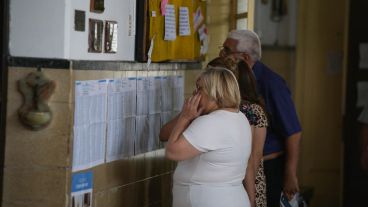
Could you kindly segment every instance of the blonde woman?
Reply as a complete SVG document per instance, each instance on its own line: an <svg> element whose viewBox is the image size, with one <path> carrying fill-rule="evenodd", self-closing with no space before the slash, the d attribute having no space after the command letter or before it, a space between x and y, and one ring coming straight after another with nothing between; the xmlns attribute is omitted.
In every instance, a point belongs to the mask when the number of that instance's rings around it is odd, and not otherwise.
<svg viewBox="0 0 368 207"><path fill-rule="evenodd" d="M161 128L160 136L161 140L168 140L165 149L167 158L178 162L173 178L173 207L221 207L225 206L238 207L252 207L247 194L242 184L248 164L251 151L251 131L249 123L243 113L239 111L240 99L239 87L233 73L225 68L215 67L201 73L196 83L196 89L191 97L186 100L180 114Z"/></svg>

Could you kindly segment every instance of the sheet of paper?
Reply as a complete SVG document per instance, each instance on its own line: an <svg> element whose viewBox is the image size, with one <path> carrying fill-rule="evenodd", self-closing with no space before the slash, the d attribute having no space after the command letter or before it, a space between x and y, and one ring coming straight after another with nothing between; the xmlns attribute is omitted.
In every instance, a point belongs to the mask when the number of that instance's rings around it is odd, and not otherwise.
<svg viewBox="0 0 368 207"><path fill-rule="evenodd" d="M107 80L95 80L91 81L76 81L75 86L75 105L74 128L73 161L72 170L73 172L85 169L104 163L105 155L106 120L107 102Z"/></svg>
<svg viewBox="0 0 368 207"><path fill-rule="evenodd" d="M148 96L149 98L148 89L148 85L149 83L148 78L144 77L138 77L137 80L137 115L147 115L148 113L148 103L149 105Z"/></svg>
<svg viewBox="0 0 368 207"><path fill-rule="evenodd" d="M151 40L150 42L150 46L148 51L147 53L148 61L147 59L146 69L149 70L150 65L152 61L151 56L152 58L152 53L154 45L154 40L156 36L157 35L154 35Z"/></svg>
<svg viewBox="0 0 368 207"><path fill-rule="evenodd" d="M207 29L205 24L203 24L198 30L199 37L200 41L204 41L202 40L207 39Z"/></svg>
<svg viewBox="0 0 368 207"><path fill-rule="evenodd" d="M189 36L191 32L190 29L189 11L188 7L179 7L179 36Z"/></svg>
<svg viewBox="0 0 368 207"><path fill-rule="evenodd" d="M149 123L148 116L146 115L136 116L136 130L137 136L135 142L135 155L143 153L148 152L148 148L149 130Z"/></svg>
<svg viewBox="0 0 368 207"><path fill-rule="evenodd" d="M368 81L361 81L357 83L357 102L356 106L359 107L368 107Z"/></svg>
<svg viewBox="0 0 368 207"><path fill-rule="evenodd" d="M200 52L201 55L203 55L207 54L209 45L208 40L209 39L204 39L206 40L201 41Z"/></svg>
<svg viewBox="0 0 368 207"><path fill-rule="evenodd" d="M165 21L165 33L164 40L175 40L176 38L176 23L175 10L175 6L171 4L166 4Z"/></svg>
<svg viewBox="0 0 368 207"><path fill-rule="evenodd" d="M149 153L149 151L155 151L153 150L159 149L159 134L161 126L160 121L161 118L160 114L154 114L148 116L149 131L149 135L147 143L147 148Z"/></svg>
<svg viewBox="0 0 368 207"><path fill-rule="evenodd" d="M368 69L368 43L360 43L359 46L359 52L360 56L359 63L359 68L362 69Z"/></svg>
<svg viewBox="0 0 368 207"><path fill-rule="evenodd" d="M174 92L175 96L173 98L173 110L176 111L181 111L184 101L184 80L183 76L174 76Z"/></svg>
<svg viewBox="0 0 368 207"><path fill-rule="evenodd" d="M71 193L71 198L72 196L71 203L72 201L71 206L90 207L92 207L92 201L93 181L93 174L92 170L87 172L77 173L72 174Z"/></svg>
<svg viewBox="0 0 368 207"><path fill-rule="evenodd" d="M208 33L207 28L205 24L202 24L198 30L198 33L200 41L201 41L200 52L201 55L205 55L207 53L208 49Z"/></svg>
<svg viewBox="0 0 368 207"><path fill-rule="evenodd" d="M123 95L122 93L123 105L123 110L124 118L130 117L134 117L136 116L137 98L136 100L137 94L137 78L133 77L129 77L131 78L126 78L122 79L122 87Z"/></svg>
<svg viewBox="0 0 368 207"><path fill-rule="evenodd" d="M198 27L200 26L204 19L202 12L200 7L199 6L194 14L193 13L194 19L193 17L194 21L193 19L194 24L193 27L194 27L194 31L197 31Z"/></svg>
<svg viewBox="0 0 368 207"><path fill-rule="evenodd" d="M149 114L156 114L161 112L161 77L157 76L155 77L149 77L148 80L149 84L148 89L148 93L149 99L148 97Z"/></svg>
<svg viewBox="0 0 368 207"><path fill-rule="evenodd" d="M165 16L166 14L166 6L168 2L168 0L162 0L161 3L160 8L161 6L161 12L162 16Z"/></svg>
<svg viewBox="0 0 368 207"><path fill-rule="evenodd" d="M173 107L173 82L172 84L173 77L171 76L165 76L161 78L161 111L164 112L172 111Z"/></svg>
<svg viewBox="0 0 368 207"><path fill-rule="evenodd" d="M124 79L111 80L109 81L108 92L108 109L107 140L107 147L106 158L107 162L113 161L134 155L135 124L135 120L136 90L136 78L122 78Z"/></svg>
<svg viewBox="0 0 368 207"><path fill-rule="evenodd" d="M135 129L135 117L131 117L127 118L109 121L108 125L107 136L107 149L106 158L107 162L109 162L132 156L134 155L134 151Z"/></svg>

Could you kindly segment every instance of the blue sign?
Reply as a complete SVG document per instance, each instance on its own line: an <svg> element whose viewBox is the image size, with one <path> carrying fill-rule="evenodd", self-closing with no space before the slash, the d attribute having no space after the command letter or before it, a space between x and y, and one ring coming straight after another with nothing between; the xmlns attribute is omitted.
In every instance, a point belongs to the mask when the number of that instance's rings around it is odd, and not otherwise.
<svg viewBox="0 0 368 207"><path fill-rule="evenodd" d="M72 192L77 192L85 190L92 189L93 183L93 175L92 171L87 171L89 172L75 173L72 176L72 184L71 188Z"/></svg>

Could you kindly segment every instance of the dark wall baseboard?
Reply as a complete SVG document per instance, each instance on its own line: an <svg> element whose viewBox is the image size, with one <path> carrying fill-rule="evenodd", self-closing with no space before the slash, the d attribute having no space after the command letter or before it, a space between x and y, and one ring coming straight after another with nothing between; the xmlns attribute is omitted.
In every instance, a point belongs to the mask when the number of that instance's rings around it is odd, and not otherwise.
<svg viewBox="0 0 368 207"><path fill-rule="evenodd" d="M159 71L174 70L197 70L202 68L202 62L177 62L155 63L151 63L150 68L151 69L147 69L146 63L123 61L101 61L79 60L52 59L44 58L19 57L9 56L7 60L9 67L27 67L57 69L69 69L71 68L75 70L101 70L124 71L148 71L146 70L154 71L161 70Z"/></svg>

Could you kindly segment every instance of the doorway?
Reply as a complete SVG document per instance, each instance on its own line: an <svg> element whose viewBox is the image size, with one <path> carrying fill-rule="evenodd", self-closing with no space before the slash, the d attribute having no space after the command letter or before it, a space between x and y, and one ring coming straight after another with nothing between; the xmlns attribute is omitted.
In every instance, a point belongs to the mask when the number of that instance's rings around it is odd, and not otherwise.
<svg viewBox="0 0 368 207"><path fill-rule="evenodd" d="M359 47L364 43L368 43L368 28L367 24L362 24L360 20L367 19L368 2L365 0L358 0L356 1L350 1L348 40L348 54L346 82L345 112L344 119L344 124L343 128L344 132L344 149L345 153L344 162L344 197L343 206L366 206L368 201L367 193L368 179L368 172L364 172L360 164L361 147L360 134L361 125L357 120L362 110L362 107L356 105L359 98L357 84L364 82L368 83L368 69L362 69L359 65L360 59Z"/></svg>

